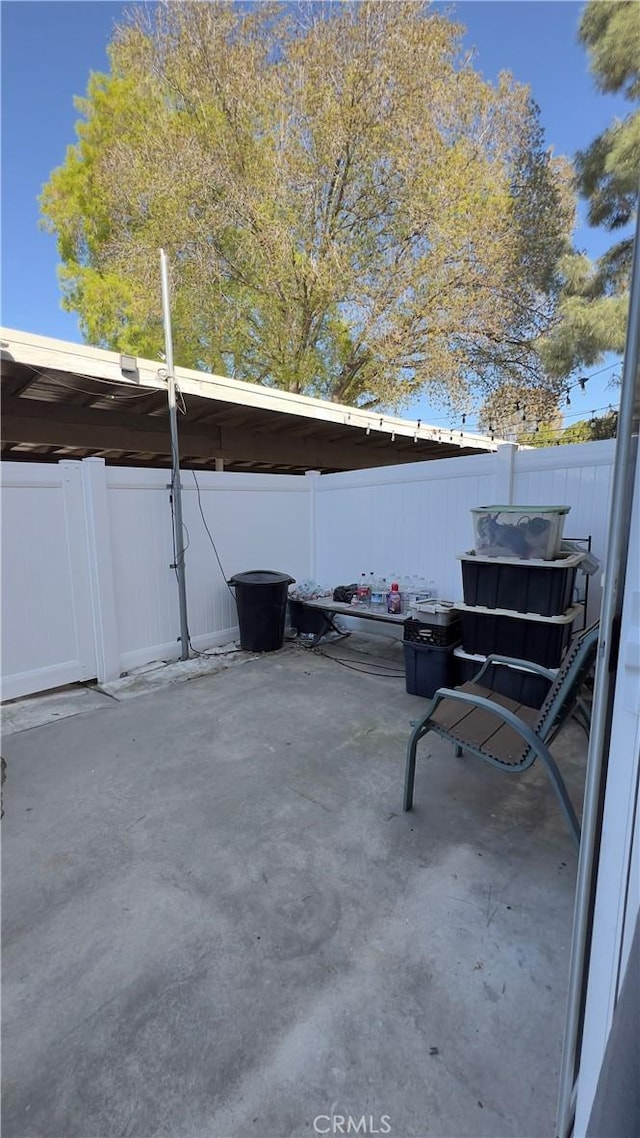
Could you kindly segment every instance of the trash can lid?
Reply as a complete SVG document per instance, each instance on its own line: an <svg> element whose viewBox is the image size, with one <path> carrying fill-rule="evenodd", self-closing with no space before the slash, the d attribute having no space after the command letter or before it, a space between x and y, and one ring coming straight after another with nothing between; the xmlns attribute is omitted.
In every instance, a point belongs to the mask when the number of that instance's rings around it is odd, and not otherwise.
<svg viewBox="0 0 640 1138"><path fill-rule="evenodd" d="M231 586L239 584L244 585L259 585L283 583L290 584L295 583L295 579L288 574L276 571L262 570L253 570L236 574L227 582Z"/></svg>

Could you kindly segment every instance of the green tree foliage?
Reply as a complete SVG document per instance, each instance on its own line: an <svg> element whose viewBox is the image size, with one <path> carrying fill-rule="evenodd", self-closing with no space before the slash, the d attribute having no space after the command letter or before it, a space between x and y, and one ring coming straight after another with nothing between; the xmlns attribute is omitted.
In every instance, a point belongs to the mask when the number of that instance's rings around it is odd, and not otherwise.
<svg viewBox="0 0 640 1138"><path fill-rule="evenodd" d="M544 423L549 431L553 431L556 435L562 428L563 417L558 405L556 393L545 386L535 387L524 387L518 384L507 383L502 385L485 400L478 418L478 426L481 431L507 441L519 442L535 432L539 424Z"/></svg>
<svg viewBox="0 0 640 1138"><path fill-rule="evenodd" d="M516 440L521 444L538 447L546 447L557 445L573 444L591 441L603 440L616 437L618 413L613 410L604 415L586 420L581 420L563 429L557 425L557 420L539 422L533 429L523 431Z"/></svg>
<svg viewBox="0 0 640 1138"><path fill-rule="evenodd" d="M619 233L633 220L636 207L640 170L640 5L637 0L589 0L582 13L579 30L580 39L589 53L591 70L598 88L604 93L621 93L635 106L622 120L616 120L584 150L576 155L577 187L588 205L588 223ZM562 263L565 284L559 309L560 323L541 346L542 359L553 377L567 376L577 368L599 363L607 351L622 352L624 347L633 238L624 233L594 265L582 254L567 254Z"/></svg>
<svg viewBox="0 0 640 1138"><path fill-rule="evenodd" d="M501 380L541 375L534 343L552 321L559 278L556 267L574 218L567 164L548 156L529 92L504 74L494 86L483 79L460 49L462 28L422 3L357 3L302 8L185 2L149 6L120 28L110 48L110 73L92 75L86 98L78 100L77 139L41 196L45 225L58 237L65 308L78 312L84 336L93 343L157 358L162 346L158 250L163 245L172 257L175 360L295 391L366 405L400 406L429 384L431 394L460 403L473 385L488 392Z"/></svg>

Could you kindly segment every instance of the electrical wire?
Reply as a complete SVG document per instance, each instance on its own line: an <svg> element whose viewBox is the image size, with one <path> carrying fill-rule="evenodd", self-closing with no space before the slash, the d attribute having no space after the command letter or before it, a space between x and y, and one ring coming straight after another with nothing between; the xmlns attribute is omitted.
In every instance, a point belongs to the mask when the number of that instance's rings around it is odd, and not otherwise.
<svg viewBox="0 0 640 1138"><path fill-rule="evenodd" d="M328 659L344 667L362 674L377 676L381 678L404 679L406 673L402 672L395 672L375 671L368 667L343 660L316 648L312 650L317 654L324 656Z"/></svg>
<svg viewBox="0 0 640 1138"><path fill-rule="evenodd" d="M563 387L557 398L564 397L571 391L579 387L583 389L588 381L604 373L620 366L620 362L616 361L594 372L580 376L573 384ZM463 434L470 431L478 432L477 424L466 422L467 417L465 413L461 424L451 427L447 426L441 427L436 426L436 430L444 435L455 434ZM450 416L445 415L441 416L429 416L429 421L424 423L425 429L440 423L446 423ZM385 416L380 414L380 426L382 426ZM423 425L421 419L417 419L418 427ZM523 403L526 407L526 395L523 395Z"/></svg>
<svg viewBox="0 0 640 1138"><path fill-rule="evenodd" d="M179 398L179 401L177 403L177 407L181 414L187 416L187 409L184 397L177 383L175 383L175 390L176 394Z"/></svg>
<svg viewBox="0 0 640 1138"><path fill-rule="evenodd" d="M388 658L389 666L364 658L352 655L351 660L343 659L317 646L310 645L309 649L315 654L320 655L340 665L365 674L380 676L386 678L404 679L405 671L394 668L394 662Z"/></svg>
<svg viewBox="0 0 640 1138"><path fill-rule="evenodd" d="M397 660L387 655L379 655L376 660L372 660L370 654L363 651L359 652L347 647L343 657L359 662L366 663L371 663L371 666L397 670L402 670L403 666L398 663ZM342 632L340 640L333 641L329 641L330 644L334 644L338 647L342 647L342 639L346 635ZM348 637L351 633L345 633Z"/></svg>
<svg viewBox="0 0 640 1138"><path fill-rule="evenodd" d="M71 384L65 383L59 376L50 374L27 363L25 366L36 376L45 380L56 386L60 387L75 393L80 393L92 396L97 399L104 397L98 392L93 391ZM125 403L138 400L145 397L159 394L158 389L145 388L134 394L111 394L114 401ZM79 374L79 378L95 383L113 387L117 382L85 374Z"/></svg>
<svg viewBox="0 0 640 1138"><path fill-rule="evenodd" d="M621 362L617 361L587 375L582 375L573 383L564 387L558 394L558 399L565 398L568 406L570 404L569 393L579 387L584 392L588 381L608 371L619 367ZM439 435L448 435L450 443L454 441L453 435L458 434L462 435L470 430L479 431L477 423L466 423L467 416L463 415L462 424L452 427L435 428ZM514 414L521 411L526 412L526 394L522 395L522 407L517 400L513 410ZM583 412L578 411L565 415L565 419L574 414L579 417L583 417ZM425 426L442 421L442 417L430 418L430 423ZM489 427L489 434L493 437L496 431ZM447 441L441 439L437 441Z"/></svg>
<svg viewBox="0 0 640 1138"><path fill-rule="evenodd" d="M215 554L217 562L226 585L235 601L235 595L231 587L228 582L227 576L224 569L215 543L205 517L202 505L201 498L200 489L196 475L195 470L191 470L196 488L198 505L204 527Z"/></svg>
<svg viewBox="0 0 640 1138"><path fill-rule="evenodd" d="M173 500L174 494L175 479L172 473L172 481L170 489L170 503L172 522L173 568L176 578L179 584L178 567L178 558L175 537L175 516ZM196 656L209 658L221 654L216 652L197 650L193 644L190 631L187 622L187 638L190 651ZM183 521L183 528L187 535L187 546L183 548L182 557L182 565L184 566L184 556L191 543L190 540L189 530ZM241 650L238 648L232 648L225 655L232 654ZM230 593L233 595L231 588ZM210 539L213 543L211 536Z"/></svg>

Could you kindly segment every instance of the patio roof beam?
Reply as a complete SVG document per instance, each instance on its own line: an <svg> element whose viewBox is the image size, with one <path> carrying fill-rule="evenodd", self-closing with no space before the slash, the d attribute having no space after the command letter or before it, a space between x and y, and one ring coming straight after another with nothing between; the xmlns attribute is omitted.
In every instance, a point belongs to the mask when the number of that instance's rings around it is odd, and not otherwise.
<svg viewBox="0 0 640 1138"><path fill-rule="evenodd" d="M3 403L3 437L6 442L27 442L41 445L151 453L167 456L171 452L168 424L159 418L57 404L54 418L49 404L34 400L6 398ZM342 441L334 436L331 441L311 435L303 439L224 426L212 426L206 430L200 425L180 422L180 435L184 452L208 460L222 458L226 462L242 461L310 468L368 468L371 464L371 449L348 438ZM462 453L459 448L446 449L422 442L406 451L407 459L431 458L435 449L438 458ZM385 456L376 447L376 464L397 464L404 456L391 447Z"/></svg>

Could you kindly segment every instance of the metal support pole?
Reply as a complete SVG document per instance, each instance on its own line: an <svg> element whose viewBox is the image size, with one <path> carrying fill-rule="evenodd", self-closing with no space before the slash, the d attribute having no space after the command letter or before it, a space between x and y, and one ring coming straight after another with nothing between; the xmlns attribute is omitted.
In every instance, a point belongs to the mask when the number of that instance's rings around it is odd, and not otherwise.
<svg viewBox="0 0 640 1138"><path fill-rule="evenodd" d="M601 795L606 778L622 607L633 496L633 478L637 454L638 415L640 407L640 214L638 210L619 411L603 594L600 618L600 636L587 767L574 913L568 996L561 1070L556 1138L569 1138L573 1128L577 1082L579 1075L580 1022L585 986L588 979L592 912L597 878Z"/></svg>
<svg viewBox="0 0 640 1138"><path fill-rule="evenodd" d="M181 659L186 660L189 656L189 639L187 613L183 526L176 400L168 273L168 264L165 251L161 248L160 255L163 319L167 376L167 387L171 442L172 468L171 493L173 506L173 517L175 564L178 586L180 622Z"/></svg>

